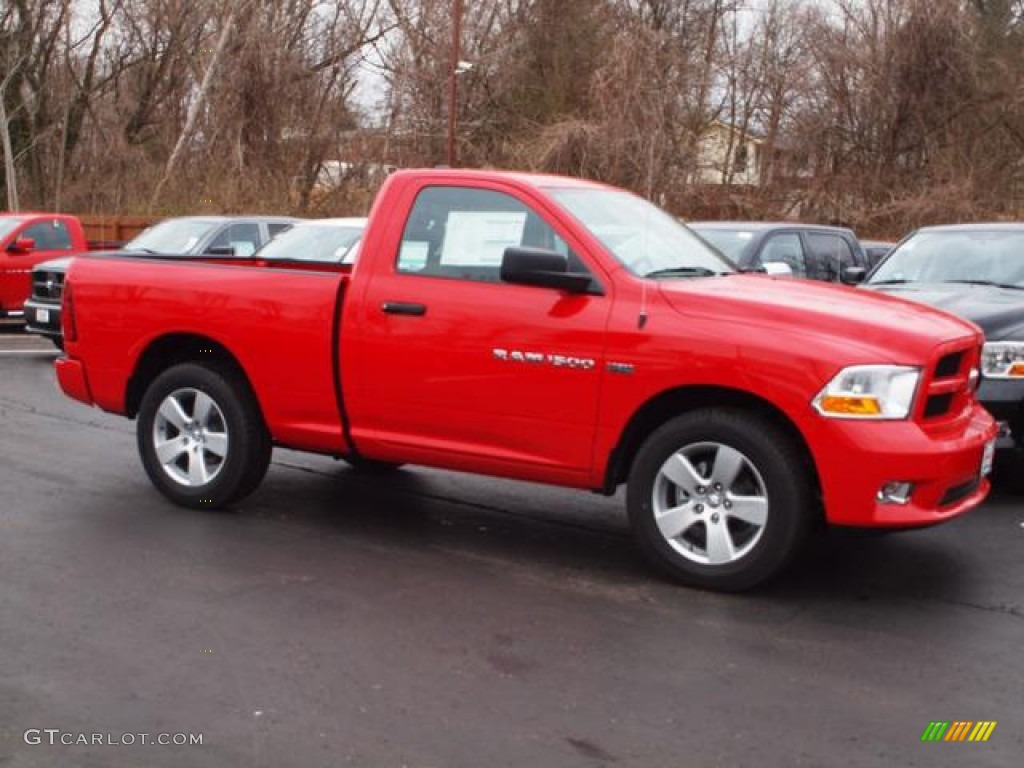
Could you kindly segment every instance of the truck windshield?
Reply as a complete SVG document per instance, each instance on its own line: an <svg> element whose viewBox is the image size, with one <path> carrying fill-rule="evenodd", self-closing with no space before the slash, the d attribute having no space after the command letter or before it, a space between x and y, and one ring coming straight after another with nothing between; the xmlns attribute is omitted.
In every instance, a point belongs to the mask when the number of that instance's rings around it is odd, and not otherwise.
<svg viewBox="0 0 1024 768"><path fill-rule="evenodd" d="M186 218L184 219L173 219L162 222L146 230L125 245L123 250L132 251L141 251L160 254L186 254L192 252L195 248L219 223L215 220L196 218Z"/></svg>
<svg viewBox="0 0 1024 768"><path fill-rule="evenodd" d="M5 238L25 220L23 218L13 217L4 217L0 219L0 240Z"/></svg>
<svg viewBox="0 0 1024 768"><path fill-rule="evenodd" d="M341 263L350 249L361 238L363 227L356 224L345 225L311 222L297 224L293 228L278 236L259 251L260 258L297 260L330 263Z"/></svg>
<svg viewBox="0 0 1024 768"><path fill-rule="evenodd" d="M943 230L921 231L902 243L878 268L869 280L869 284L879 284L956 282L1000 285L1005 287L1024 288L1024 228L1017 230L997 229Z"/></svg>
<svg viewBox="0 0 1024 768"><path fill-rule="evenodd" d="M715 228L706 228L690 224L690 228L707 241L731 259L739 261L743 255L743 251L749 246L753 239L754 233L747 230L738 230Z"/></svg>
<svg viewBox="0 0 1024 768"><path fill-rule="evenodd" d="M617 190L566 188L550 188L549 193L606 247L610 253L634 275L655 278L692 278L735 272L737 267L716 252L682 224L656 206L637 196Z"/></svg>

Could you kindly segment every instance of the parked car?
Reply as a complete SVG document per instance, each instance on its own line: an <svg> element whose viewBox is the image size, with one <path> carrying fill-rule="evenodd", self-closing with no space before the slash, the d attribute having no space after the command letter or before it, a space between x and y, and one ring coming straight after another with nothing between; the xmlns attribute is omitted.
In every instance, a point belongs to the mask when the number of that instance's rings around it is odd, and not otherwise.
<svg viewBox="0 0 1024 768"><path fill-rule="evenodd" d="M256 255L258 259L270 261L289 261L331 263L353 263L358 244L367 223L367 218L350 217L301 221L266 244Z"/></svg>
<svg viewBox="0 0 1024 768"><path fill-rule="evenodd" d="M974 325L946 313L863 291L739 272L712 247L646 200L606 185L546 175L440 169L397 171L386 180L373 206L355 267L312 261L284 270L267 258L260 265L98 257L74 260L69 272L64 305L67 354L55 363L60 386L70 397L137 420L137 443L143 466L157 490L179 505L204 510L230 505L254 491L267 472L273 444L341 457L356 467L392 468L406 462L612 493L624 482L631 528L652 562L683 582L727 591L751 587L784 567L818 523L890 528L929 526L962 514L984 499L996 423L976 402L968 373L976 366L983 335Z"/></svg>
<svg viewBox="0 0 1024 768"><path fill-rule="evenodd" d="M867 260L867 266L869 270L875 267L896 246L895 242L872 240L860 240L860 243L865 253Z"/></svg>
<svg viewBox="0 0 1024 768"><path fill-rule="evenodd" d="M744 269L764 269L774 274L784 274L823 281L856 283L867 272L868 261L859 241L851 230L844 228L788 222L699 221L686 223L689 227Z"/></svg>
<svg viewBox="0 0 1024 768"><path fill-rule="evenodd" d="M299 219L277 216L194 216L168 219L152 226L124 245L119 252L125 255L151 254L174 258L185 255L202 255L210 260L251 258L261 247L277 234L291 227ZM71 257L65 257L36 264L31 273L31 297L25 303L26 331L47 337L59 348L63 347L60 314L64 279Z"/></svg>
<svg viewBox="0 0 1024 768"><path fill-rule="evenodd" d="M77 217L64 214L40 213L0 213L0 318L20 318L24 316L24 304L31 291L31 271L38 264L59 255L98 249L116 244L87 240L84 229Z"/></svg>
<svg viewBox="0 0 1024 768"><path fill-rule="evenodd" d="M1005 458L1012 451L1021 454L1024 449L1024 222L943 226L922 228L901 243L871 274L865 287L931 305L964 317L982 327L986 338L981 357L978 398L1000 424L1000 437L996 447Z"/></svg>

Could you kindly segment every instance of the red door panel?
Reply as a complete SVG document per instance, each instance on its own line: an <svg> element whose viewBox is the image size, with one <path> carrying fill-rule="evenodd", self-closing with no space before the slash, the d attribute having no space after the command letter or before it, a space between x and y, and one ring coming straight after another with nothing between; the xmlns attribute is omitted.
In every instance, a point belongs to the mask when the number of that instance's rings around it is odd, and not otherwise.
<svg viewBox="0 0 1024 768"><path fill-rule="evenodd" d="M375 280L367 295L366 312L360 331L359 370L394 371L392 375L376 376L365 403L372 417L354 418L354 423L370 428L356 432L357 444L369 439L465 456L467 464L516 462L576 472L589 470L603 357L604 330L609 312L606 297L568 295L548 289L399 275ZM424 314L391 314L385 304L423 307Z"/></svg>
<svg viewBox="0 0 1024 768"><path fill-rule="evenodd" d="M420 193L394 256L373 254L382 261L360 297L358 323L342 329L349 353L342 358L363 385L344 390L356 444L369 455L388 456L500 474L514 470L521 476L565 482L579 481L589 472L603 366L605 335L612 298L498 282L499 257L507 245L534 245L569 254L568 245L538 213L511 195L475 190L467 195Z"/></svg>

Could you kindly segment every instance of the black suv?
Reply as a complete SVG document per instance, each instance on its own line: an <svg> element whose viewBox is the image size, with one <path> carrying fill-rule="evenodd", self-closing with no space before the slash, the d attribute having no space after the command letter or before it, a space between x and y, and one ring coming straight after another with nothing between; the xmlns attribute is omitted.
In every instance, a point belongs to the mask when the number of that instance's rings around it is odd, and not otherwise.
<svg viewBox="0 0 1024 768"><path fill-rule="evenodd" d="M824 281L854 283L862 279L868 268L868 260L860 243L852 231L845 228L787 222L698 221L686 225L743 269L763 269L771 273Z"/></svg>
<svg viewBox="0 0 1024 768"><path fill-rule="evenodd" d="M871 274L864 287L931 305L973 321L984 330L986 338L981 357L978 398L1000 424L1000 436L995 447L1004 457L1014 454L1024 458L1024 223L992 223L927 227L918 230L899 244Z"/></svg>

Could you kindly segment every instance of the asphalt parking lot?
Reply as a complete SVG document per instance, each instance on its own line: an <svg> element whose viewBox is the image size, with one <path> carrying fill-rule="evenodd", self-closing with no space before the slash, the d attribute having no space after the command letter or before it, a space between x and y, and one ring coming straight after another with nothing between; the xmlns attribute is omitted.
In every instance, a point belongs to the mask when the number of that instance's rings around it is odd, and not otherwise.
<svg viewBox="0 0 1024 768"><path fill-rule="evenodd" d="M1024 751L1024 498L997 491L983 507L945 527L885 537L831 533L783 578L751 594L724 596L675 587L651 573L628 539L620 499L415 468L384 476L361 476L328 458L278 451L264 486L233 513L196 513L173 507L151 488L136 458L133 423L67 401L55 388L48 344L7 330L0 340L0 766L495 766L1017 766ZM931 721L997 721L988 742L921 742L921 736ZM142 734L201 734L202 745L141 744ZM103 744L59 743L83 736L104 735Z"/></svg>

